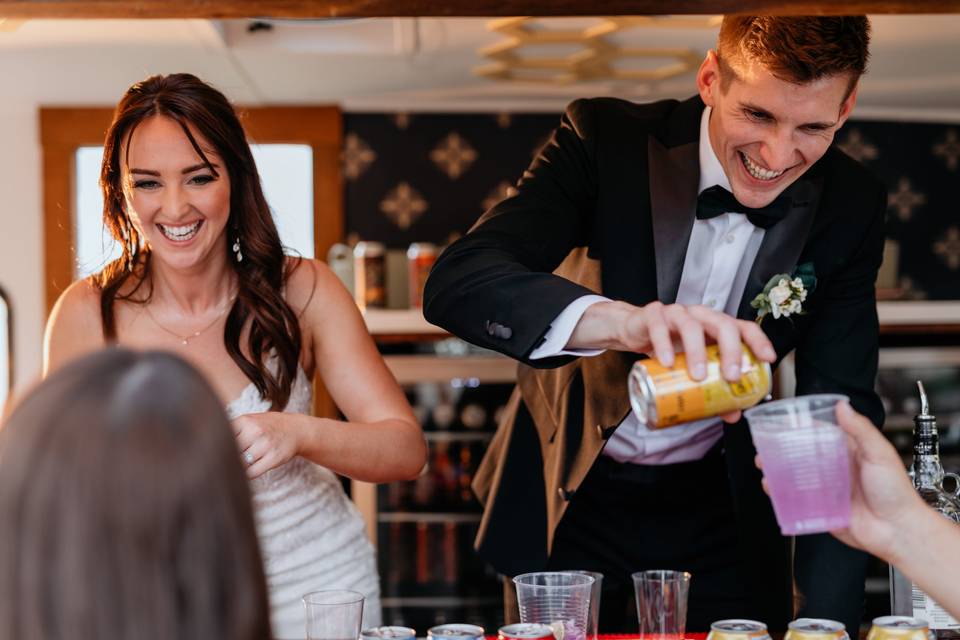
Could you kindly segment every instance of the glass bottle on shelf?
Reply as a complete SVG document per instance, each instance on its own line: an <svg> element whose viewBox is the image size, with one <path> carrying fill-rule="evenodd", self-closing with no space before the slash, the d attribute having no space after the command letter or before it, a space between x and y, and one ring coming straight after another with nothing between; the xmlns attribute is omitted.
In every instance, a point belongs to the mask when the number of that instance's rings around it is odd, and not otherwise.
<svg viewBox="0 0 960 640"><path fill-rule="evenodd" d="M942 515L960 525L960 478L956 474L945 473L940 461L939 450L939 435L935 416L931 414L926 394L922 382L918 381L920 401L920 414L914 418L914 458L909 472L915 488L926 503ZM903 615L925 619L938 640L960 639L960 623L922 591L898 570L891 566L890 571L891 591L891 607L893 615ZM954 492L947 491L943 485L944 478L951 478L956 485Z"/></svg>

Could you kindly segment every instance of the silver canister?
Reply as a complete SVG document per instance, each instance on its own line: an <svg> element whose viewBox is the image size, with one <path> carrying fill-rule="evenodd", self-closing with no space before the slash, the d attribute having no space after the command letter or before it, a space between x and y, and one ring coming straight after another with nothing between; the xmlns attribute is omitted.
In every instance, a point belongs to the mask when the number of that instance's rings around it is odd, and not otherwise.
<svg viewBox="0 0 960 640"><path fill-rule="evenodd" d="M361 640L416 640L416 633L414 629L408 627L398 626L380 626L361 631Z"/></svg>
<svg viewBox="0 0 960 640"><path fill-rule="evenodd" d="M445 624L433 627L428 630L427 637L431 640L483 640L484 636L484 629L480 626L468 624L452 623L454 624Z"/></svg>

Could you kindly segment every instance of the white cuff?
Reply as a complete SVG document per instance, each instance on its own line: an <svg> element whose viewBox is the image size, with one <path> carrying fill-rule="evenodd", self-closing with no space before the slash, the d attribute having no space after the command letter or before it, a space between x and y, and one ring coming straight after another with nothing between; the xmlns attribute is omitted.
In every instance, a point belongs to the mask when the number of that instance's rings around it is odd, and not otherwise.
<svg viewBox="0 0 960 640"><path fill-rule="evenodd" d="M599 302L607 302L611 300L601 295L584 295L570 303L554 320L544 336L543 342L531 352L529 359L533 360L563 355L584 356L594 356L604 352L604 349L594 349L568 350L564 348L582 316L589 307Z"/></svg>

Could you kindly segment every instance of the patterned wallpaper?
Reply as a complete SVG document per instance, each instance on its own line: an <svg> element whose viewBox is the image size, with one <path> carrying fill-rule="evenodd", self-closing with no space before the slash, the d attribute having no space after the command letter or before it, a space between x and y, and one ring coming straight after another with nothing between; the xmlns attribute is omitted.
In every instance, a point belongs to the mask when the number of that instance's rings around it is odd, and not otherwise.
<svg viewBox="0 0 960 640"><path fill-rule="evenodd" d="M363 114L345 114L344 174L346 179L346 228L350 239L378 240L397 250L417 241L444 244L454 235L464 233L484 210L506 195L558 122L557 114ZM960 299L960 203L955 187L960 186L960 125L866 121L850 121L838 135L836 144L868 166L887 184L890 194L884 284L887 296L916 299Z"/></svg>
<svg viewBox="0 0 960 640"><path fill-rule="evenodd" d="M346 186L345 210L347 232L362 240L378 240L393 248L403 248L416 241L446 244L452 234L463 234L484 211L506 195L558 123L558 115L498 114L345 114L343 163Z"/></svg>
<svg viewBox="0 0 960 640"><path fill-rule="evenodd" d="M838 136L837 146L872 169L888 187L887 246L885 261L897 264L893 294L906 298L960 299L960 206L956 189L960 184L960 125L871 121L847 122ZM892 270L892 264L884 266Z"/></svg>

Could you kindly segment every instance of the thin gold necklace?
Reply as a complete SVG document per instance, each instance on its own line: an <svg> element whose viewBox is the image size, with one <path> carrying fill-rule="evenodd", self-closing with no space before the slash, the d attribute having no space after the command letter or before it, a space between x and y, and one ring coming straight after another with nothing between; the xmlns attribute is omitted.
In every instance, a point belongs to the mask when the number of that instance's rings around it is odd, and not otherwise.
<svg viewBox="0 0 960 640"><path fill-rule="evenodd" d="M171 330L159 322L150 309L149 304L144 306L147 313L156 326L165 332L175 337L185 346L189 344L189 341L198 337L216 324L222 317L230 307L235 299L235 295L232 295L227 301L214 320L197 331L187 335L179 334Z"/></svg>

